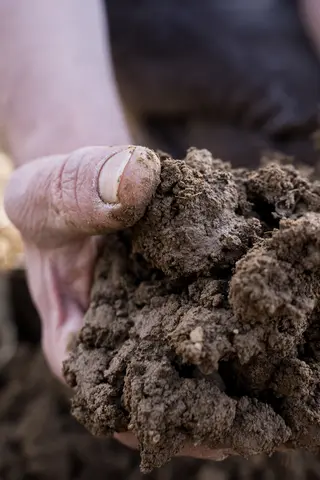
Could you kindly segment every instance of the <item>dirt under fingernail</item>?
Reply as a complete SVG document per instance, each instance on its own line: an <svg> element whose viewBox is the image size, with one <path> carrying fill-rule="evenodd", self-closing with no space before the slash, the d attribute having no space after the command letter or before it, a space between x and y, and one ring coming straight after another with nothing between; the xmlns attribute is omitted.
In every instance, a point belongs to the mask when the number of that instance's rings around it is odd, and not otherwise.
<svg viewBox="0 0 320 480"><path fill-rule="evenodd" d="M72 414L95 435L103 436L131 429L139 441L142 470L146 472L162 465L189 444L220 450L225 455L250 456L282 449L300 448L317 451L320 445L320 301L320 182L313 180L309 171L299 171L278 161L269 162L256 170L232 169L230 165L214 159L208 151L191 149L183 162L161 154L161 182L143 218L131 230L106 237L104 250L97 264L90 306L77 342L64 366L65 379L74 390Z"/></svg>

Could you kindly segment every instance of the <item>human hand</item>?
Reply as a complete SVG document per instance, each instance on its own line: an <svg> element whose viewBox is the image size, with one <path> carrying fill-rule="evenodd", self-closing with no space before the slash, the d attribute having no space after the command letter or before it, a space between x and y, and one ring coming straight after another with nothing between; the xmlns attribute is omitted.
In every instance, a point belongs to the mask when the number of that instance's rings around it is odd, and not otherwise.
<svg viewBox="0 0 320 480"><path fill-rule="evenodd" d="M43 348L49 365L58 378L62 379L62 363L68 353L68 343L81 328L83 316L88 306L92 275L100 234L130 226L141 216L159 182L160 166L158 157L148 149L137 147L91 147L75 151L69 155L50 156L33 161L15 171L8 185L5 197L5 204L9 217L21 232L25 246L26 266L31 294L42 319ZM182 454L200 457L219 458L222 452L215 452L201 448L186 450ZM132 434L126 433L115 436L123 443L134 448L139 445Z"/></svg>
<svg viewBox="0 0 320 480"><path fill-rule="evenodd" d="M43 348L50 366L55 374L61 379L62 363L67 354L68 344L76 332L81 328L83 316L88 306L92 275L100 234L130 226L141 217L158 184L160 175L160 165L158 157L151 151L144 147L90 147L75 151L68 155L50 156L35 160L17 169L14 173L8 185L5 197L5 206L9 217L13 223L21 232L25 247L25 259L30 290L42 321Z"/></svg>

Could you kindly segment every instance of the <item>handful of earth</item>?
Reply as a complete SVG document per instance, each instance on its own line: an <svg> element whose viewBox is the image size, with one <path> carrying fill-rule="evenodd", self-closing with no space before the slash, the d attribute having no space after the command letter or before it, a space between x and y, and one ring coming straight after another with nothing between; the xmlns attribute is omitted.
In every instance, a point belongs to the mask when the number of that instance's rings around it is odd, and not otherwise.
<svg viewBox="0 0 320 480"><path fill-rule="evenodd" d="M215 159L208 151L191 149L183 162L161 153L161 180L154 197L141 220L128 231L106 237L104 247L96 267L90 305L77 341L64 367L65 380L74 390L72 414L96 436L131 431L138 439L141 455L141 467L144 473L162 465L188 445L198 445L221 451L224 456L238 454L246 457L282 449L299 448L318 451L320 440L320 182L312 179L311 174L277 161L268 162L256 170L232 169L230 165Z"/></svg>

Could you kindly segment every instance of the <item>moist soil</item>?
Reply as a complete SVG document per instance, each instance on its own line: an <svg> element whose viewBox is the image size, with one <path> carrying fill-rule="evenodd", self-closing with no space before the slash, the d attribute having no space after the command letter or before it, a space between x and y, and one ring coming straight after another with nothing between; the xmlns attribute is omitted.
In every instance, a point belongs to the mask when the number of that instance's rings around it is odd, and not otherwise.
<svg viewBox="0 0 320 480"><path fill-rule="evenodd" d="M70 407L67 391L53 379L44 361L39 348L20 343L16 356L0 373L0 480L93 480L175 480L179 478L192 480L320 480L320 462L313 454L298 452L275 454L270 458L263 456L258 456L248 461L238 457L219 462L202 461L189 458L176 458L163 467L145 475L139 471L139 453L128 449L112 439L98 439L89 434L69 413Z"/></svg>
<svg viewBox="0 0 320 480"><path fill-rule="evenodd" d="M90 305L80 334L64 367L66 382L73 388L72 413L92 434L102 437L129 430L138 438L142 471L147 472L166 463L186 446L210 447L221 458L231 455L250 457L286 449L318 450L320 443L320 332L320 183L312 179L309 170L299 171L281 161L266 161L258 170L232 169L230 165L214 159L209 152L191 149L182 162L161 153L161 179L155 195L142 220L127 232L107 237L97 264Z"/></svg>

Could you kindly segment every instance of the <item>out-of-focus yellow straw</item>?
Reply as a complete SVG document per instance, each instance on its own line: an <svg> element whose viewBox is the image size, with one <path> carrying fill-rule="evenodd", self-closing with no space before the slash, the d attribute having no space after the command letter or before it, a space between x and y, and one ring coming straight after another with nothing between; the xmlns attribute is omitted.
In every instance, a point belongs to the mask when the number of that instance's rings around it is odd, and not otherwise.
<svg viewBox="0 0 320 480"><path fill-rule="evenodd" d="M0 270L8 270L20 267L23 265L23 247L19 232L14 227L9 220L5 212L3 203L5 187L12 171L12 164L9 158L4 154L0 152Z"/></svg>

